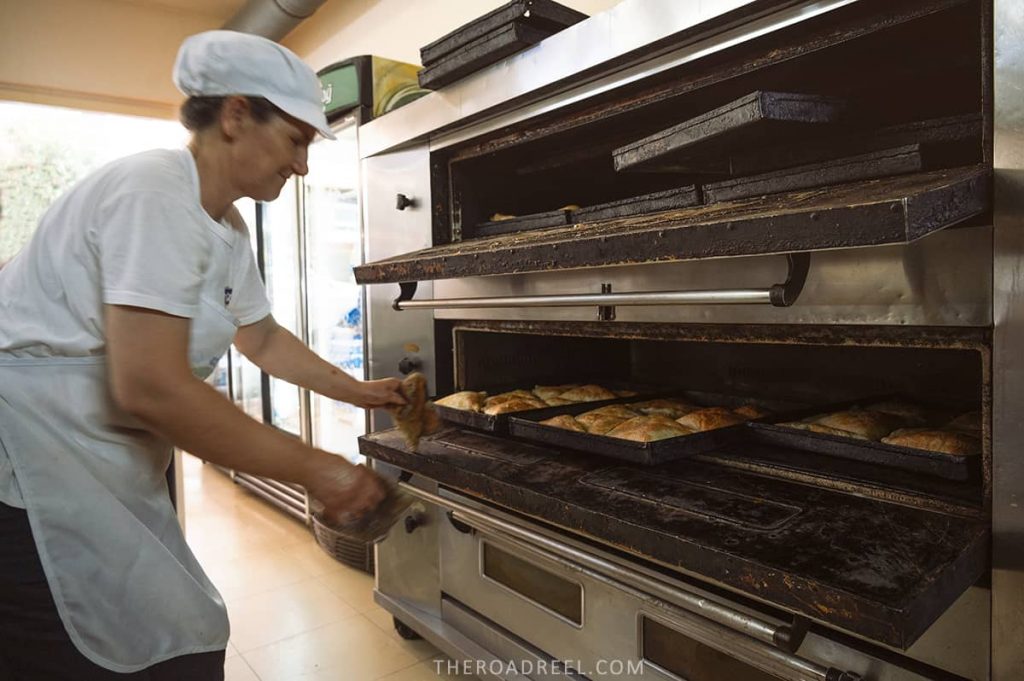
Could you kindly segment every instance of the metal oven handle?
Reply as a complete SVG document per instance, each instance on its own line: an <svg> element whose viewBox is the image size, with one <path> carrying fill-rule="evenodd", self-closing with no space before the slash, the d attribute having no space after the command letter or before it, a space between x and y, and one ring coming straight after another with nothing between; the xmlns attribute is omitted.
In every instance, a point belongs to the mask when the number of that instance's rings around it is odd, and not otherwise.
<svg viewBox="0 0 1024 681"><path fill-rule="evenodd" d="M596 306L603 307L654 305L768 304L778 307L787 307L793 304L803 289L809 271L810 253L787 254L788 274L785 282L761 289L734 289L621 293L578 294L413 300L418 282L400 282L400 294L393 304L393 308L399 311L413 309L463 309Z"/></svg>
<svg viewBox="0 0 1024 681"><path fill-rule="evenodd" d="M631 584L647 593L725 627L729 631L740 636L735 643L744 642L759 649L767 644L778 647L771 656L788 661L790 669L804 675L798 678L810 678L825 681L852 681L860 677L854 674L820 666L792 655L802 642L804 632L797 632L788 625L774 625L700 596L674 587L515 524L490 516L462 503L427 492L406 483L399 483L405 491L427 502L448 509L450 517L472 528L498 533L525 542L530 548L550 551L557 558L567 560L617 582Z"/></svg>

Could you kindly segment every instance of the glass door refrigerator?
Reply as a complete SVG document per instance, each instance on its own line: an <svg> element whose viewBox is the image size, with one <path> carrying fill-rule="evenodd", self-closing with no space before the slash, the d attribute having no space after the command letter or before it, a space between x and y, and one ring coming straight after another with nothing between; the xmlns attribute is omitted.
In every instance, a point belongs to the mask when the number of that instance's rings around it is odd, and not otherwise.
<svg viewBox="0 0 1024 681"><path fill-rule="evenodd" d="M277 322L289 330L323 358L357 379L365 379L365 323L363 290L355 283L351 268L361 263L363 244L360 197L358 134L359 125L428 93L416 84L418 67L377 57L361 56L333 64L319 72L324 92L325 109L337 139L316 141L309 148L309 174L291 179L274 202L258 204L253 221L258 259ZM251 416L316 446L359 464L357 437L367 431L368 419L365 410L315 394L264 374L233 348L229 358L232 398ZM311 521L308 496L300 486L236 472L235 481L309 525Z"/></svg>

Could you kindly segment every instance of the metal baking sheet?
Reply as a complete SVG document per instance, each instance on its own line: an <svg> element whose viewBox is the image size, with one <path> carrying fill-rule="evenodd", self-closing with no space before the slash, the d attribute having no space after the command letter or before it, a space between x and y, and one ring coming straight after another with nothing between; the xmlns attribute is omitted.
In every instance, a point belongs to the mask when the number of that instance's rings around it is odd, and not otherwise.
<svg viewBox="0 0 1024 681"><path fill-rule="evenodd" d="M528 24L551 34L584 20L587 15L550 0L514 0L468 23L421 48L421 63L425 66L429 66L486 34L514 21Z"/></svg>
<svg viewBox="0 0 1024 681"><path fill-rule="evenodd" d="M512 414L508 426L510 435L532 442L583 451L647 466L651 466L714 450L743 436L746 431L743 423L732 426L650 442L636 442L624 439L573 431L539 423L544 420L562 414L577 415L590 411L602 405L591 403L557 407L532 413L522 412ZM789 402L741 396L689 391L672 391L661 397L678 397L705 407L719 406L730 407L752 404L772 410L776 415L795 411L804 406ZM647 400L651 397L635 397L617 402L626 405Z"/></svg>
<svg viewBox="0 0 1024 681"><path fill-rule="evenodd" d="M783 418L776 416L745 424L754 434L754 441L844 459L863 462L911 472L920 473L955 481L976 481L981 473L981 455L962 456L808 431L777 425L781 422L801 420L813 416L826 414L889 400L909 401L945 414L951 419L957 414L972 410L968 405L952 408L947 405L938 406L923 404L920 400L889 396L820 407Z"/></svg>
<svg viewBox="0 0 1024 681"><path fill-rule="evenodd" d="M726 180L703 185L704 202L708 204L731 200L810 188L841 184L866 179L883 177L920 171L925 167L922 149L917 143L879 151L752 176Z"/></svg>
<svg viewBox="0 0 1024 681"><path fill-rule="evenodd" d="M418 75L419 85L426 89L438 89L536 43L549 36L550 32L519 22L512 22L486 34L420 71Z"/></svg>
<svg viewBox="0 0 1024 681"><path fill-rule="evenodd" d="M456 409L435 404L435 408L443 420L477 430L499 434L509 433L509 416L536 416L541 420L560 414L568 405L491 415L480 412ZM629 390L637 392L635 396L623 397L607 400L579 403L592 409L607 405L653 398L663 396L667 389L608 380L593 379L591 383L599 385L613 391L618 390ZM532 388L520 386L493 388L480 388L491 396L518 389L528 390ZM578 380L550 381L548 385L559 385L572 383L585 384Z"/></svg>
<svg viewBox="0 0 1024 681"><path fill-rule="evenodd" d="M741 146L766 140L778 141L786 135L791 136L840 121L846 107L845 100L810 94L756 91L734 101L613 151L614 164L617 171L634 170L665 172L719 173L728 172L728 152Z"/></svg>
<svg viewBox="0 0 1024 681"><path fill-rule="evenodd" d="M572 223L571 210L560 209L558 210L519 216L503 220L489 221L476 225L472 233L473 237L491 236L558 226L564 226Z"/></svg>
<svg viewBox="0 0 1024 681"><path fill-rule="evenodd" d="M695 185L687 185L681 187L578 209L572 212L571 222L590 222L688 207L701 204L700 193Z"/></svg>

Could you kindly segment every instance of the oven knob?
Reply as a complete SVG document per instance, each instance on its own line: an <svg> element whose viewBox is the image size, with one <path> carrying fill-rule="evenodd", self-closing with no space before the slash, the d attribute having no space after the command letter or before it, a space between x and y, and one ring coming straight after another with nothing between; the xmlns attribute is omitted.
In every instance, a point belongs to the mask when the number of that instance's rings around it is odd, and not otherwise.
<svg viewBox="0 0 1024 681"><path fill-rule="evenodd" d="M404 357L399 362L398 367L400 374L407 375L421 368L422 366L422 362L420 358L416 357Z"/></svg>
<svg viewBox="0 0 1024 681"><path fill-rule="evenodd" d="M416 202L415 198L411 198L399 192L396 196L396 210L402 211L409 207L415 207Z"/></svg>
<svg viewBox="0 0 1024 681"><path fill-rule="evenodd" d="M424 524L424 518L419 514L410 514L405 517L404 522L404 526L407 534L413 533L416 529Z"/></svg>

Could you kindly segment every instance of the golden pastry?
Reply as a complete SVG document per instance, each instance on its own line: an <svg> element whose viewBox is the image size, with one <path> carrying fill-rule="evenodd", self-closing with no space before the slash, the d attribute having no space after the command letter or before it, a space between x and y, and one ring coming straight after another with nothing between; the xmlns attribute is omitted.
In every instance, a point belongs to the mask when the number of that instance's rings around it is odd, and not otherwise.
<svg viewBox="0 0 1024 681"><path fill-rule="evenodd" d="M617 396L612 392L598 385L590 384L573 388L558 395L561 399L568 400L572 402L588 402L615 399Z"/></svg>
<svg viewBox="0 0 1024 681"><path fill-rule="evenodd" d="M780 426L813 432L817 433L862 440L867 440L868 438L858 434L827 426L816 423L806 422L787 422L776 424Z"/></svg>
<svg viewBox="0 0 1024 681"><path fill-rule="evenodd" d="M855 409L833 413L814 418L812 422L842 430L859 434L871 440L879 440L893 431L906 425L902 418L889 414L866 410Z"/></svg>
<svg viewBox="0 0 1024 681"><path fill-rule="evenodd" d="M659 398L636 403L629 404L634 409L648 415L658 414L666 416L673 419L676 419L700 408L683 400L675 398Z"/></svg>
<svg viewBox="0 0 1024 681"><path fill-rule="evenodd" d="M616 416L603 416L590 420L585 426L588 432L592 434L601 435L605 434L628 419L624 419ZM581 420L577 416L577 421Z"/></svg>
<svg viewBox="0 0 1024 681"><path fill-rule="evenodd" d="M468 391L461 391L435 401L435 404L446 407L455 409L479 412L483 409L483 404L486 397L486 392Z"/></svg>
<svg viewBox="0 0 1024 681"><path fill-rule="evenodd" d="M605 434L606 436L640 442L651 442L691 434L695 431L680 424L665 416L656 414L638 416L623 422Z"/></svg>
<svg viewBox="0 0 1024 681"><path fill-rule="evenodd" d="M764 408L751 404L746 404L731 410L736 414L748 419L759 419L771 415L772 412Z"/></svg>
<svg viewBox="0 0 1024 681"><path fill-rule="evenodd" d="M579 387L579 384L564 384L566 385L546 386L542 386L538 385L534 387L533 394L545 401L556 398L565 391Z"/></svg>
<svg viewBox="0 0 1024 681"><path fill-rule="evenodd" d="M980 435L982 428L982 419L980 410L961 414L944 427L948 429L966 432L969 434L974 433Z"/></svg>
<svg viewBox="0 0 1024 681"><path fill-rule="evenodd" d="M492 415L535 409L546 408L547 404L535 397L525 398L519 397L515 397L510 399L485 406L483 410L485 414Z"/></svg>
<svg viewBox="0 0 1024 681"><path fill-rule="evenodd" d="M624 405L607 405L607 406L592 410L576 416L576 420L588 428L592 422L604 418L617 418L621 420L630 419L640 414Z"/></svg>
<svg viewBox="0 0 1024 681"><path fill-rule="evenodd" d="M981 454L982 448L980 439L962 431L925 429L900 429L882 439L882 443L887 444L963 456L972 456Z"/></svg>
<svg viewBox="0 0 1024 681"><path fill-rule="evenodd" d="M517 399L539 399L530 391L520 389L503 393L486 398L484 402L484 409L499 405L505 402Z"/></svg>
<svg viewBox="0 0 1024 681"><path fill-rule="evenodd" d="M720 407L710 407L697 410L676 419L677 423L694 431L701 432L725 427L742 423L745 419L726 408Z"/></svg>
<svg viewBox="0 0 1024 681"><path fill-rule="evenodd" d="M587 432L585 428L571 415L563 414L538 422L544 425L580 432Z"/></svg>
<svg viewBox="0 0 1024 681"><path fill-rule="evenodd" d="M543 400L548 406L563 406L577 403L571 401L562 399L558 397L554 397Z"/></svg>
<svg viewBox="0 0 1024 681"><path fill-rule="evenodd" d="M903 420L905 424L924 425L928 422L928 411L919 405L898 401L885 401L866 406L865 410L885 413L899 417Z"/></svg>

